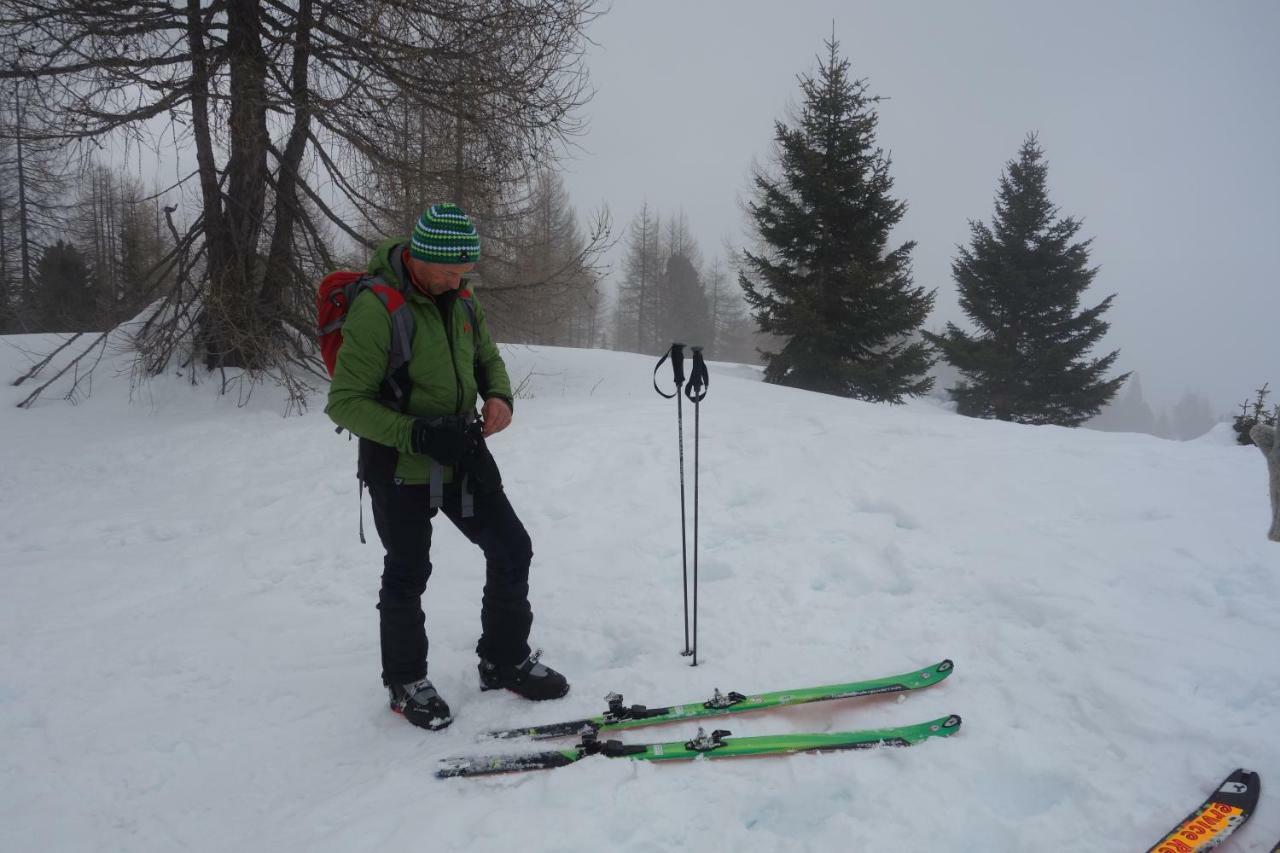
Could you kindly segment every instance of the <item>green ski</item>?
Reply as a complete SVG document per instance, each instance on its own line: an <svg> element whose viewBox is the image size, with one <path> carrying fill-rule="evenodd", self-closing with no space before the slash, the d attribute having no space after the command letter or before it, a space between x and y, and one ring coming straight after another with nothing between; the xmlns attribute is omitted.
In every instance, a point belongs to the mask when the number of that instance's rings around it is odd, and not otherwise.
<svg viewBox="0 0 1280 853"><path fill-rule="evenodd" d="M441 778L479 776L566 766L592 755L650 761L669 761L791 754L795 753L911 746L933 737L946 737L955 733L961 725L960 716L952 715L916 725L852 732L792 734L733 738L728 731L718 730L708 735L701 729L693 740L659 743L627 744L614 740L600 741L592 730L585 732L580 743L570 748L529 753L444 759L436 775Z"/></svg>
<svg viewBox="0 0 1280 853"><path fill-rule="evenodd" d="M610 707L604 713L584 719L486 732L486 737L503 739L524 737L545 739L580 735L583 731L602 732L741 713L785 706L881 694L911 691L929 687L945 679L953 669L952 660L944 660L932 666L895 676L845 683L749 695L731 691L726 695L715 689L713 696L704 702L655 708L638 705L625 706L621 694L611 694L606 697Z"/></svg>

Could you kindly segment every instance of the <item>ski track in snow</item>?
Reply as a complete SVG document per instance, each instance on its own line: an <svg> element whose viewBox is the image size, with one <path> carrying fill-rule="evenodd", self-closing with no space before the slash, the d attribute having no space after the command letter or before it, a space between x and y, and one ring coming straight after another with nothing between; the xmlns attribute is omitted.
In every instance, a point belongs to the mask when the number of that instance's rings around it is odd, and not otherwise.
<svg viewBox="0 0 1280 853"><path fill-rule="evenodd" d="M171 376L153 381L128 405L128 380L104 363L93 396L75 407L50 398L28 412L13 408L29 389L4 386L0 451L0 554L5 592L0 608L0 850L510 851L1026 851L1147 849L1237 765L1263 774L1260 812L1230 843L1232 851L1267 851L1280 832L1280 707L1280 546L1268 542L1265 468L1255 449L1234 447L1223 429L1195 442L974 421L924 401L890 408L763 385L752 368L716 364L701 414L699 667L683 659L675 407L652 392L650 358L586 350L504 347L513 379L531 379L509 430L492 441L510 496L534 539L534 642L574 684L565 700L538 705L477 690L474 656L483 570L480 555L445 522L438 526L426 603L433 679L455 712L451 729L425 733L389 713L378 677L376 598L382 555L365 505L367 547L358 544L354 445L335 435L319 399L305 416L285 418L278 392L260 388L244 407ZM663 765L594 758L565 769L476 780L435 780L438 758L522 746L474 742L481 730L597 714L611 689L647 706L703 699L715 687L749 692L884 676L948 657L957 670L942 686L907 696L836 702L711 721L740 735L870 728L962 714L960 734L911 749ZM0 370L13 378L47 337L0 338ZM672 725L614 735L633 742L687 738L691 727ZM692 510L693 405L685 403L689 502Z"/></svg>

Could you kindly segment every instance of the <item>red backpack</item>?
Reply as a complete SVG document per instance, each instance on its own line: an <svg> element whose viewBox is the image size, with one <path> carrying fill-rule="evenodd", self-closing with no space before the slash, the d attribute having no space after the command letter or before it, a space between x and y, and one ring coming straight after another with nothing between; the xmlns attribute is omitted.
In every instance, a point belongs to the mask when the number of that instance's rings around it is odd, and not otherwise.
<svg viewBox="0 0 1280 853"><path fill-rule="evenodd" d="M347 271L336 271L325 276L319 287L317 295L317 310L320 350L328 372L331 378L335 372L338 353L342 343L342 330L348 311L358 295L366 290L372 290L378 297L392 318L392 345L389 355L388 374L409 360L413 318L407 309L403 294L380 278L363 272ZM395 338L404 322L397 322L398 316L407 320L409 337L400 343ZM405 357L400 362L396 360L401 353Z"/></svg>
<svg viewBox="0 0 1280 853"><path fill-rule="evenodd" d="M338 353L342 344L342 329L348 312L357 297L365 290L372 290L383 304L391 318L391 338L386 376L398 406L403 400L403 391L395 380L396 371L408 363L411 357L414 320L403 293L380 277L366 272L336 271L325 276L319 287L317 295L317 310L320 350L328 372L332 378L336 368ZM459 290L458 296L468 314L469 324L463 324L476 338L476 355L478 364L478 334L475 308L469 290Z"/></svg>

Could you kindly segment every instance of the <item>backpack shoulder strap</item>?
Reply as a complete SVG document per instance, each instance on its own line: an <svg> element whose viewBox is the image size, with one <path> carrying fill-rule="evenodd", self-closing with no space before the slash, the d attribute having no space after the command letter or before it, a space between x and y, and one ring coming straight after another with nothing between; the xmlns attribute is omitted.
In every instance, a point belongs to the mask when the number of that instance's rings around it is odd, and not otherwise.
<svg viewBox="0 0 1280 853"><path fill-rule="evenodd" d="M402 291L390 284L381 275L369 274L353 284L352 303L359 294L367 290L373 293L383 305L389 317L391 332L388 348L385 381L390 398L385 402L402 412L407 403L408 384L402 374L412 355L412 342L414 330L414 318Z"/></svg>

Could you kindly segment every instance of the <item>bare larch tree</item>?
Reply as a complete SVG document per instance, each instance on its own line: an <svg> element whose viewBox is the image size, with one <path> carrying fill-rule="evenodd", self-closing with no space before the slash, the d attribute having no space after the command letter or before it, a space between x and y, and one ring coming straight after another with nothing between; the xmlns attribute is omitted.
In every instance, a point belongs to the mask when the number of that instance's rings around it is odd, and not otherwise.
<svg viewBox="0 0 1280 853"><path fill-rule="evenodd" d="M56 144L34 137L33 128L39 126L40 103L29 103L32 87L21 80L12 80L0 88L0 331L46 331L32 307L35 302L35 271L44 249L56 239L59 217L63 214L68 162Z"/></svg>
<svg viewBox="0 0 1280 853"><path fill-rule="evenodd" d="M580 124L576 113L591 95L582 61L586 27L597 14L595 0L379 0L359 4L334 0L229 0L129 3L112 0L0 0L0 79L22 79L39 90L45 122L34 134L40 140L97 144L115 134L159 150L175 139L195 160L195 168L178 183L194 185L198 206L180 227L170 215L173 245L165 261L172 269L151 278L177 284L155 295L156 310L139 337L149 370L162 370L172 356L202 357L208 368L244 368L250 376L275 376L301 395L293 367L314 370L311 309L315 266L334 268L332 228L364 247L379 224L403 215L403 198L371 191L355 165L374 165L381 174L411 173L418 150L393 130L421 112L445 123L431 130L475 151L496 151L526 163L551 163Z"/></svg>

